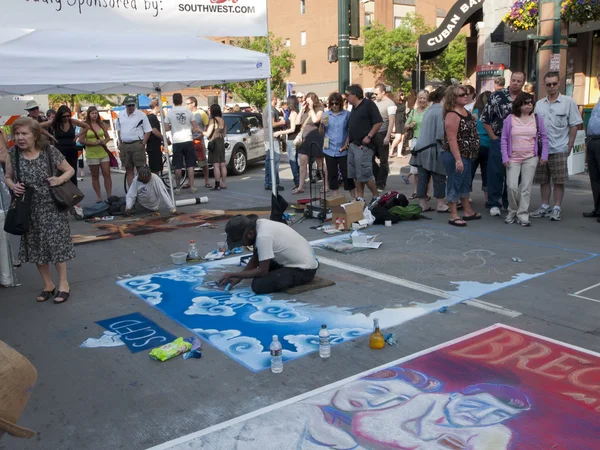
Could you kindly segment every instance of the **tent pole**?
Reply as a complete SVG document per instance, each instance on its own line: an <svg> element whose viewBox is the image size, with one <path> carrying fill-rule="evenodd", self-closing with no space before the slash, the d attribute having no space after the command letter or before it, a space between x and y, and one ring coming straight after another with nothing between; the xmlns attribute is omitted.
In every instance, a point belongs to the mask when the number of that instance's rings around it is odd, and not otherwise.
<svg viewBox="0 0 600 450"><path fill-rule="evenodd" d="M163 137L163 143L166 153L166 157L168 174L170 182L169 184L171 197L175 210L177 206L175 202L173 185L175 178L171 171L171 166L168 146L165 128L165 118L162 103L162 91L160 87L157 87L156 90L158 97L161 119L160 123L161 127L161 133Z"/></svg>
<svg viewBox="0 0 600 450"><path fill-rule="evenodd" d="M275 166L274 157L274 140L272 123L272 110L271 101L272 97L271 88L271 81L270 76L267 80L267 114L269 146L270 158L270 166L272 186L272 191L273 195L277 196L277 182Z"/></svg>

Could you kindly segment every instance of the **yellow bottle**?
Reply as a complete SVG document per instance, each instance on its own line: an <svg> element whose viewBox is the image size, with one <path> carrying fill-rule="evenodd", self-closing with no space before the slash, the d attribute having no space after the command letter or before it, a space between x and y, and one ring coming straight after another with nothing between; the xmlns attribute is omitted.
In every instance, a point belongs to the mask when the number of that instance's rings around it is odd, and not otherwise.
<svg viewBox="0 0 600 450"><path fill-rule="evenodd" d="M385 340L379 329L379 321L376 317L374 320L374 332L370 336L369 341L369 345L371 349L379 350L384 348L385 344Z"/></svg>

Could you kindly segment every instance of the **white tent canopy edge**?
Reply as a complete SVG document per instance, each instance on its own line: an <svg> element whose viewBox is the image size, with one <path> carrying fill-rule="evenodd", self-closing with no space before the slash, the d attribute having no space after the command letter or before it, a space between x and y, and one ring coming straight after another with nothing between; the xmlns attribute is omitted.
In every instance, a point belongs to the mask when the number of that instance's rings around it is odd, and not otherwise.
<svg viewBox="0 0 600 450"><path fill-rule="evenodd" d="M0 69L0 95L61 94L83 94L88 93L107 94L163 92L194 87L266 78L270 89L270 55L221 44L213 41L179 33L148 34L144 33L124 33L103 35L79 31L12 29L0 29L0 59L3 63ZM269 134L269 142L273 142L271 124L265 124ZM163 119L162 124L165 149L167 145ZM58 41L72 44L67 46L57 45ZM171 182L171 196L174 203L174 190ZM273 145L270 145L271 161L273 161ZM271 164L273 179L275 181L274 164ZM168 169L170 173L170 161L167 157ZM267 116L270 120L270 107Z"/></svg>

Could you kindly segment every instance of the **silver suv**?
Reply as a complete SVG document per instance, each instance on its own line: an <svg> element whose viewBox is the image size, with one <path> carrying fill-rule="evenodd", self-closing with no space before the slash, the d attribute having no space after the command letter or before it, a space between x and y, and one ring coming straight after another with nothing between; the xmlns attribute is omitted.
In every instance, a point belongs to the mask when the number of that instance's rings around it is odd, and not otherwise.
<svg viewBox="0 0 600 450"><path fill-rule="evenodd" d="M225 122L227 131L226 138L226 152L225 156L228 163L228 171L236 175L241 175L246 171L249 164L266 160L265 134L262 121L262 115L258 113L240 112L238 113L226 113L222 115Z"/></svg>

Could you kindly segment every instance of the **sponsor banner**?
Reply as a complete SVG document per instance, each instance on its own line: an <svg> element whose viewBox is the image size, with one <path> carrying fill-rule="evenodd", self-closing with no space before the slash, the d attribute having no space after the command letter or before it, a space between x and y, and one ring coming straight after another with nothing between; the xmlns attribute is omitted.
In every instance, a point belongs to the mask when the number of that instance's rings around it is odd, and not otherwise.
<svg viewBox="0 0 600 450"><path fill-rule="evenodd" d="M139 31L192 33L196 36L267 36L266 0L12 0L3 4L3 13L0 17L0 27L38 29L77 29L88 30L91 23L100 24L103 31L135 32Z"/></svg>

